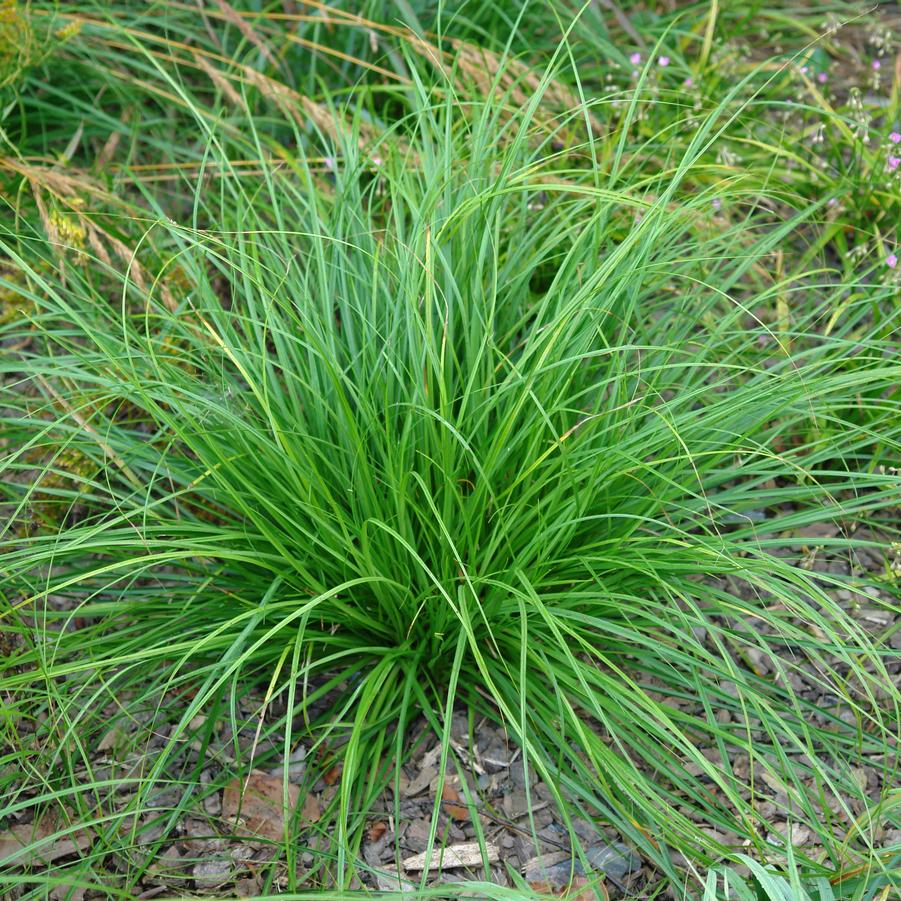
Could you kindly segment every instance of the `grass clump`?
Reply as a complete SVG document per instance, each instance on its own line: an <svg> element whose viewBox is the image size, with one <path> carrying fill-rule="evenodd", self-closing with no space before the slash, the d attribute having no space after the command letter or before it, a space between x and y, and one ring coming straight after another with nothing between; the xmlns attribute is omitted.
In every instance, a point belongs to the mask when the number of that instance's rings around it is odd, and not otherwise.
<svg viewBox="0 0 901 901"><path fill-rule="evenodd" d="M460 762L450 734L455 711L502 722L528 770L546 784L583 860L573 821L581 817L618 832L662 873L677 878L676 849L698 870L744 848L763 860L785 851L786 820L818 835L818 853L792 852L807 876L828 877L862 861L883 879L893 864L878 848L889 798L874 802L852 773L863 756L892 784L899 715L884 644L863 630L834 589L861 592L867 580L810 570L800 552L806 530L835 527L821 545L849 556L880 550L898 506L897 323L896 287L875 266L845 274L825 262L816 242L827 201L807 198L762 168L713 182L710 155L746 110L740 82L698 114L676 142L642 115L655 98L576 100L583 86L562 53L523 94L523 69L502 56L487 82L436 67L400 41L405 86L318 95L302 116L283 115L287 94L262 90L272 121L253 113L247 92L225 107L160 69L200 140L175 208L137 175L115 201L92 192L93 213L44 176L57 213L36 208L0 234L8 263L1 280L23 311L0 326L13 353L3 359L3 501L10 513L0 546L5 617L14 638L2 682L8 698L5 814L53 820L64 835L89 826L94 840L71 869L100 887L110 859L126 893L153 863L132 853L143 839L156 851L205 793L200 776L222 722L234 738L221 780L266 764L287 770L299 744L309 759L305 790L325 775L337 786L315 826L292 808L281 843L289 891L309 885L350 889L369 877L361 849L373 805L393 785L394 819L401 820L400 765L413 754L409 727L422 720L439 736L441 779ZM96 751L114 725L131 751L154 747L136 766L101 767ZM252 749L240 745L242 693L263 691ZM780 785L781 802L764 809L753 784ZM428 851L440 847L438 790ZM314 848L315 862L298 876L299 849Z"/></svg>

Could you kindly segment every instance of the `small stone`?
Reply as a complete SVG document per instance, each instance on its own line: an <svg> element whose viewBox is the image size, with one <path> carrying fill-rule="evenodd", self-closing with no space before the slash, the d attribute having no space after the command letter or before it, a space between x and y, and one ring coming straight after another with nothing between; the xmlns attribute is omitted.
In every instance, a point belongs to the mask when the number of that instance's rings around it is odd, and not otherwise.
<svg viewBox="0 0 901 901"><path fill-rule="evenodd" d="M549 883L555 890L569 884L573 876L596 876L603 873L613 879L621 881L641 866L641 859L623 843L608 844L601 842L585 848L584 855L591 870L587 874L581 859L577 856L564 851L547 853L534 858L527 863L523 874L528 882Z"/></svg>
<svg viewBox="0 0 901 901"><path fill-rule="evenodd" d="M500 733L496 733L485 746L481 748L481 761L488 774L500 772L508 768L516 752Z"/></svg>
<svg viewBox="0 0 901 901"><path fill-rule="evenodd" d="M572 822L573 831L585 842L590 844L599 837L599 831L597 826L589 820L581 818L575 818Z"/></svg>
<svg viewBox="0 0 901 901"><path fill-rule="evenodd" d="M765 801L756 805L756 809L761 819L768 821L775 815L777 808L775 804L769 801Z"/></svg>
<svg viewBox="0 0 901 901"><path fill-rule="evenodd" d="M784 822L775 823L776 832L769 833L766 840L771 844L777 846L782 845L787 839L795 847L800 847L806 844L810 836L810 830L803 824L793 823L789 829L788 823Z"/></svg>
<svg viewBox="0 0 901 901"><path fill-rule="evenodd" d="M528 883L546 883L554 890L567 885L573 876L579 873L582 868L567 851L545 853L528 861L524 868L523 875Z"/></svg>
<svg viewBox="0 0 901 901"><path fill-rule="evenodd" d="M509 776L514 785L521 788L525 787L525 769L522 760L517 760L510 765L509 770Z"/></svg>
<svg viewBox="0 0 901 901"><path fill-rule="evenodd" d="M885 628L891 625L894 618L892 611L875 608L865 608L858 612L858 618L867 622L871 623L880 628Z"/></svg>
<svg viewBox="0 0 901 901"><path fill-rule="evenodd" d="M403 837L403 842L406 848L414 852L422 851L426 848L431 828L430 820L427 818L420 818L409 823Z"/></svg>
<svg viewBox="0 0 901 901"><path fill-rule="evenodd" d="M288 757L288 765L287 770L288 780L293 783L302 781L307 769L306 757L308 752L304 745L299 745L296 749L291 752ZM269 775L279 777L283 776L285 769L284 764L281 764L268 770Z"/></svg>
<svg viewBox="0 0 901 901"><path fill-rule="evenodd" d="M519 788L515 788L503 797L503 807L505 815L509 819L514 820L522 816L528 812L529 808L529 802L524 789Z"/></svg>
<svg viewBox="0 0 901 901"><path fill-rule="evenodd" d="M363 847L363 855L364 859L369 866L375 869L381 865L382 861L382 854L384 850L385 843L383 839L382 841L366 843Z"/></svg>
<svg viewBox="0 0 901 901"><path fill-rule="evenodd" d="M641 859L629 847L622 843L609 844L605 843L601 843L590 846L586 851L585 855L589 863L595 871L604 873L615 879L620 880L641 867Z"/></svg>

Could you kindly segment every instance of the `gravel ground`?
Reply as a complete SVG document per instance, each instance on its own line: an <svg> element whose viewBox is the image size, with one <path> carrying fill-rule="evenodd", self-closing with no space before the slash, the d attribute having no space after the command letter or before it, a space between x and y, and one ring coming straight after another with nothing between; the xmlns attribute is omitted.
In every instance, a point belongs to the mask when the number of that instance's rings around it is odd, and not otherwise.
<svg viewBox="0 0 901 901"><path fill-rule="evenodd" d="M481 878L502 885L513 885L510 872L520 873L534 888L563 893L568 885L594 899L580 861L574 858L568 832L556 812L551 792L531 774L529 789L521 756L502 729L485 719L477 724L475 746L469 746L467 717L459 712L454 719L451 742L458 768L450 767L440 804L436 848L445 847L442 869L430 872L427 883ZM215 739L201 765L199 741L179 760L180 773L202 767L197 802L166 831L159 815L145 809L140 818L126 817L121 827L135 830L129 858L103 862L113 871L145 866L139 897L174 897L186 891L215 896L251 896L264 890L275 843L282 838L283 764L272 758L277 736L257 745L257 758L267 760L267 769L256 769L246 781L233 780L222 789L222 773L232 759L234 737L226 720L213 725ZM411 890L419 882L438 790L439 744L422 722L410 729L413 752L401 775L397 805L391 789L375 804L361 851L368 868L359 884L383 890ZM660 879L615 833L582 819L573 825L591 865L591 877L604 872L604 887L611 898L648 896ZM339 772L333 767L302 798L300 785L307 771L306 748L299 745L290 759L288 795L292 806L300 805L306 842L293 864L302 880L316 884L318 854L330 851L330 840L317 826L320 816L337 793ZM139 775L167 740L167 730L155 727L141 754L119 749L135 745L115 727L103 738L92 762L93 780ZM883 573L897 565L901 552L890 548L887 556L867 550L852 560L817 547L817 540L835 533L818 526L803 533L802 564L813 571L855 576L867 571ZM885 636L891 649L901 651L898 611L886 593L870 588L871 603L841 588L834 594L868 632ZM44 848L31 863L39 868L52 860L59 865L90 848L94 840L88 832L77 832ZM0 862L34 834L53 834L56 823L28 823L25 817L0 834ZM838 698L824 695L813 671L806 681L803 672L792 675L795 691L817 704L822 720L841 703ZM886 790L874 761L862 760L853 776L874 802ZM773 779L756 788L767 816L786 804L786 787ZM901 843L899 823L878 825L874 838L882 847ZM815 856L815 834L795 824L791 843ZM176 807L184 789L174 787L155 796L152 805L160 811ZM241 697L238 710L250 724L262 705L262 695ZM88 901L100 895L77 888L69 893L56 889L49 897ZM249 754L258 737L251 724L236 739ZM277 863L273 890L288 886L286 862ZM109 805L125 811L134 797L123 793ZM901 677L901 652L887 664L893 677ZM481 831L489 857L486 869L476 842ZM748 761L735 757L732 762L738 775L749 769ZM463 775L475 800L468 806L459 773ZM754 660L764 676L769 670L764 657ZM723 842L740 844L737 837L716 833Z"/></svg>

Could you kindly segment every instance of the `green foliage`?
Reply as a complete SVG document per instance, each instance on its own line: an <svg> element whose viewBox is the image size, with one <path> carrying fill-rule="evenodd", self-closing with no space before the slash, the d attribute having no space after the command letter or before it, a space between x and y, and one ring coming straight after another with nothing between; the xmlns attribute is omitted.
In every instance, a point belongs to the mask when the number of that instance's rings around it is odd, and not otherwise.
<svg viewBox="0 0 901 901"><path fill-rule="evenodd" d="M837 887L823 877L810 882L804 881L795 862L789 855L788 875L782 875L763 866L757 861L745 855L739 855L737 859L748 873L747 877L740 874L737 868L727 867L709 870L704 890L703 901L720 901L725 898L737 901L835 901L839 898L872 899L887 898L899 875L897 867L883 875L873 877L873 873L838 881Z"/></svg>

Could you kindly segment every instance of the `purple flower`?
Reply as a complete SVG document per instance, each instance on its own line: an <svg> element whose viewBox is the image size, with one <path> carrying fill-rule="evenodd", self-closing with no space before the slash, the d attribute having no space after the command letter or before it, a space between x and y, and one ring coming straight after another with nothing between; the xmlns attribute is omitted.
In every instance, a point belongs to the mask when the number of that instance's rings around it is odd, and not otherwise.
<svg viewBox="0 0 901 901"><path fill-rule="evenodd" d="M896 254L893 253L888 256L885 261L886 265L890 268L895 268L898 262L898 258Z"/></svg>
<svg viewBox="0 0 901 901"><path fill-rule="evenodd" d="M881 64L880 60L876 59L874 59L871 64L871 68L875 71L877 71L881 68Z"/></svg>
<svg viewBox="0 0 901 901"><path fill-rule="evenodd" d="M688 88L692 87L694 83L692 78L691 77L687 77L684 81L683 83L684 87Z"/></svg>
<svg viewBox="0 0 901 901"><path fill-rule="evenodd" d="M661 55L658 59L658 63L661 67L665 67L669 65L670 60L669 56Z"/></svg>
<svg viewBox="0 0 901 901"><path fill-rule="evenodd" d="M889 140L894 144L901 143L901 133L897 132L898 131L893 131L889 136Z"/></svg>
<svg viewBox="0 0 901 901"><path fill-rule="evenodd" d="M817 76L818 83L825 84L828 80L828 75L824 72L820 72Z"/></svg>
<svg viewBox="0 0 901 901"><path fill-rule="evenodd" d="M635 52L629 56L629 60L631 64L636 65L641 64L641 53Z"/></svg>
<svg viewBox="0 0 901 901"><path fill-rule="evenodd" d="M714 198L711 202L714 210L719 211L722 206L722 202L720 198Z"/></svg>
<svg viewBox="0 0 901 901"><path fill-rule="evenodd" d="M832 197L827 201L827 205L831 207L835 206L838 202L836 198Z"/></svg>
<svg viewBox="0 0 901 901"><path fill-rule="evenodd" d="M800 68L800 72L805 75L807 74L809 70L808 66L805 65Z"/></svg>
<svg viewBox="0 0 901 901"><path fill-rule="evenodd" d="M894 156L890 155L887 161L887 167L890 172L893 172L898 169L899 165L901 162L901 157Z"/></svg>

